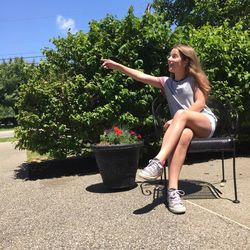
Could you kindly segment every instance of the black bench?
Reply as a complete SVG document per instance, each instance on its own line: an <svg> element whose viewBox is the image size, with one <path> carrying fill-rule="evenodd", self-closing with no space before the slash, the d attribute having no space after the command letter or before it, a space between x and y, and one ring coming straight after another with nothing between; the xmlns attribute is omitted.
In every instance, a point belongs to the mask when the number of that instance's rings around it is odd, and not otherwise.
<svg viewBox="0 0 250 250"><path fill-rule="evenodd" d="M220 99L210 96L207 104L214 113L218 119L217 127L214 134L212 138L194 138L191 142L187 153L216 152L221 152L222 168L222 182L226 182L225 178L224 157L225 152L232 152L233 181L234 185L234 203L239 203L237 196L236 169L236 163L235 159L236 151L236 145L238 134L238 114L232 107L229 101L224 97ZM170 116L168 107L167 102L164 97L160 96L153 101L152 106L152 113L153 113L156 138L159 141L163 134L163 126L166 121ZM164 183L165 189L167 184L166 177L166 168L164 168Z"/></svg>

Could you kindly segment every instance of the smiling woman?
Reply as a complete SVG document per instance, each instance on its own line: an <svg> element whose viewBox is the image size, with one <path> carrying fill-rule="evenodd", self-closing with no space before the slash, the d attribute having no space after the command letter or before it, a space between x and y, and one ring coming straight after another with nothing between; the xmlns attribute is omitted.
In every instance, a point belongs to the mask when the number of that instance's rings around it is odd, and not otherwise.
<svg viewBox="0 0 250 250"><path fill-rule="evenodd" d="M166 121L164 126L165 132L161 148L159 152L154 159L150 160L148 165L139 173L140 177L149 181L155 180L162 175L165 163L168 159L169 164L168 173L169 180L168 183L168 206L170 211L174 213L185 213L186 209L180 197L184 192L178 189L178 183L180 172L186 156L187 150L191 141L194 136L204 138L208 138L212 136L215 130L217 119L210 109L206 105L206 101L210 90L209 83L206 76L202 70L199 60L195 51L191 46L179 44L172 49L168 60L169 71L171 76L169 77L164 76L158 77L146 74L142 72L125 66L121 64L108 59L102 59L102 68L117 70L138 81L161 89L167 99L172 118L170 121Z"/></svg>

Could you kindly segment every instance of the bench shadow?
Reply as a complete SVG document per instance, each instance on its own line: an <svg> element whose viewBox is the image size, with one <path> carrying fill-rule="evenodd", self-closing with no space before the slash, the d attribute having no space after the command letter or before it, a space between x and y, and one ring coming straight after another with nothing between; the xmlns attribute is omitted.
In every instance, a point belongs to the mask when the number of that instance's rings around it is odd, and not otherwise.
<svg viewBox="0 0 250 250"><path fill-rule="evenodd" d="M33 180L33 181L41 179L45 179L58 178L66 176L72 176L76 175L80 176L85 175L98 173L99 172L95 158L91 156L86 157L73 157L61 160L46 160L39 162L22 163L16 170L14 170L15 174L14 175L16 179L29 180Z"/></svg>
<svg viewBox="0 0 250 250"><path fill-rule="evenodd" d="M184 200L193 199L213 199L222 198L219 196L223 193L219 190L211 184L207 182L200 181L194 180L180 180L179 183L179 189L183 190L185 192L185 196L183 198ZM134 211L133 214L140 215L138 214L143 214L147 213L151 211L157 206L163 204L167 207L166 196L166 191L164 187L164 185L162 181L156 181L154 182L141 182L140 186L142 194L146 196L151 196L152 194L152 203L145 205L145 206Z"/></svg>

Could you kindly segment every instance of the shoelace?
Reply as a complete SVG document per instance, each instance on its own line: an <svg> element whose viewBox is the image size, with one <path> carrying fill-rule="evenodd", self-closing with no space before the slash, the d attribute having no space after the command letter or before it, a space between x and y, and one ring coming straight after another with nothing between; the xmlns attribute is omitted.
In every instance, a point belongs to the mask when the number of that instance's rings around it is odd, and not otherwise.
<svg viewBox="0 0 250 250"><path fill-rule="evenodd" d="M181 200L181 196L184 196L185 194L186 193L182 190L173 190L175 191L170 191L169 197L174 204L182 204Z"/></svg>
<svg viewBox="0 0 250 250"><path fill-rule="evenodd" d="M158 173L159 172L158 169L159 166L157 165L159 164L156 160L152 159L153 160L149 160L149 164L146 169L146 170L152 174L155 172L156 169Z"/></svg>

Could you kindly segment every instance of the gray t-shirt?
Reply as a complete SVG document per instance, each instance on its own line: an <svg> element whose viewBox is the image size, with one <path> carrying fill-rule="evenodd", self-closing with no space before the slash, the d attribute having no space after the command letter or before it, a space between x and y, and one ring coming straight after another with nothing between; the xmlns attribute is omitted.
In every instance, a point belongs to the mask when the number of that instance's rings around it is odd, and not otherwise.
<svg viewBox="0 0 250 250"><path fill-rule="evenodd" d="M168 103L171 115L173 117L176 112L180 109L188 109L194 102L194 93L197 86L193 77L189 76L184 79L180 81L175 81L173 78L169 77L159 77L161 81L162 87ZM217 121L216 117L208 106L205 106L201 113L211 116Z"/></svg>

